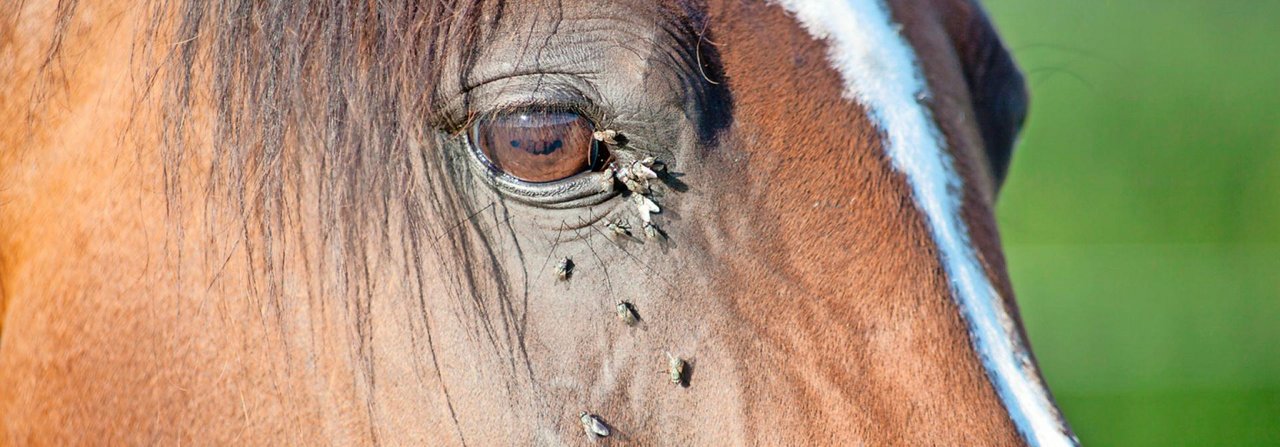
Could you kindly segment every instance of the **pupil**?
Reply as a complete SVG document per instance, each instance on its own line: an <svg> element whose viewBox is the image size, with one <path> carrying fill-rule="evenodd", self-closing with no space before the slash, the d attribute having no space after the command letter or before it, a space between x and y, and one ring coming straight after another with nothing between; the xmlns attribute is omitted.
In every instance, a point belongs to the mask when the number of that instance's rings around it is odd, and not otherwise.
<svg viewBox="0 0 1280 447"><path fill-rule="evenodd" d="M557 139L548 144L544 142L539 146L539 141L522 142L519 140L511 140L510 145L514 148L521 148L526 152L535 155L549 155L564 147L564 143L561 139Z"/></svg>
<svg viewBox="0 0 1280 447"><path fill-rule="evenodd" d="M557 139L551 144L545 147L543 151L537 154L543 155L547 155L552 153L559 149L563 144L561 140Z"/></svg>

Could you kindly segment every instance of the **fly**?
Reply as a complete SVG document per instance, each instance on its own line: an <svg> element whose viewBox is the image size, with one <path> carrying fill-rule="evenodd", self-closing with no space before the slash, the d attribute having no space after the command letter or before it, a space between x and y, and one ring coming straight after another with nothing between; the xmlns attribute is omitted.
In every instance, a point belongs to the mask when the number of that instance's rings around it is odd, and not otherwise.
<svg viewBox="0 0 1280 447"><path fill-rule="evenodd" d="M607 224L608 234L617 239L624 239L631 236L631 231L630 233L631 226L626 220L616 219Z"/></svg>
<svg viewBox="0 0 1280 447"><path fill-rule="evenodd" d="M667 352L668 364L667 372L672 383L678 386L684 386L684 374L686 367L686 362L682 359Z"/></svg>
<svg viewBox="0 0 1280 447"><path fill-rule="evenodd" d="M629 326L633 326L638 322L639 317L635 310L634 306L631 303L624 301L617 303L616 310L618 318L625 324Z"/></svg>
<svg viewBox="0 0 1280 447"><path fill-rule="evenodd" d="M607 425L598 417L582 411L579 416L584 432L593 437L606 437L610 435L610 431Z"/></svg>
<svg viewBox="0 0 1280 447"><path fill-rule="evenodd" d="M556 266L556 274L561 281L566 281L572 276L575 265L571 259L567 257L560 260Z"/></svg>

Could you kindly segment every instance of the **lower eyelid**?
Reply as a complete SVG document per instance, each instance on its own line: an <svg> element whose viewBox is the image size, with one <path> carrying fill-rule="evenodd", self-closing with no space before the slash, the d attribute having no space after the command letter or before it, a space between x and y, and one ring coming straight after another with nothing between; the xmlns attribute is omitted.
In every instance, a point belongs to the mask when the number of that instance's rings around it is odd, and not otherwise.
<svg viewBox="0 0 1280 447"><path fill-rule="evenodd" d="M500 113L524 110L554 110L578 113L595 121L601 117L614 115L601 107L602 102L600 93L588 79L593 73L583 73L548 71L522 71L489 77L470 86L445 102L447 107L465 115L473 117L492 116Z"/></svg>
<svg viewBox="0 0 1280 447"><path fill-rule="evenodd" d="M549 209L569 209L597 205L617 195L617 192L611 189L607 191L601 188L602 180L612 180L612 173L588 171L560 181L547 183L528 183L500 173L486 177L488 183L505 195L525 203Z"/></svg>

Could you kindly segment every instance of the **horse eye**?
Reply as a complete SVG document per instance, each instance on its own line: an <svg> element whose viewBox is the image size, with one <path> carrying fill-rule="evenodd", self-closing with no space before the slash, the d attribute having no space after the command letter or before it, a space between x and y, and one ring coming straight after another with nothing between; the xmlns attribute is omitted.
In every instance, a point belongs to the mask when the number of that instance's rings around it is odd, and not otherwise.
<svg viewBox="0 0 1280 447"><path fill-rule="evenodd" d="M560 180L593 168L597 158L595 141L593 137L594 127L590 121L575 113L561 112L524 112L497 116L481 120L475 124L472 141L493 167L523 181L539 183Z"/></svg>

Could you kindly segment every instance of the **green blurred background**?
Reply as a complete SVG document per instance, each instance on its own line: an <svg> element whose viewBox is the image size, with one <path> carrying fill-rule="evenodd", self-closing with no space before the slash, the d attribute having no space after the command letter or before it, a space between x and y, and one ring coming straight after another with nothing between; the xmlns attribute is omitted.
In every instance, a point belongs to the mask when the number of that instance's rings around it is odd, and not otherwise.
<svg viewBox="0 0 1280 447"><path fill-rule="evenodd" d="M1068 419L1087 446L1280 445L1280 47L1280 0L984 0L989 11L1027 75L1033 95L1031 116L997 209L1022 314L1045 375Z"/></svg>

